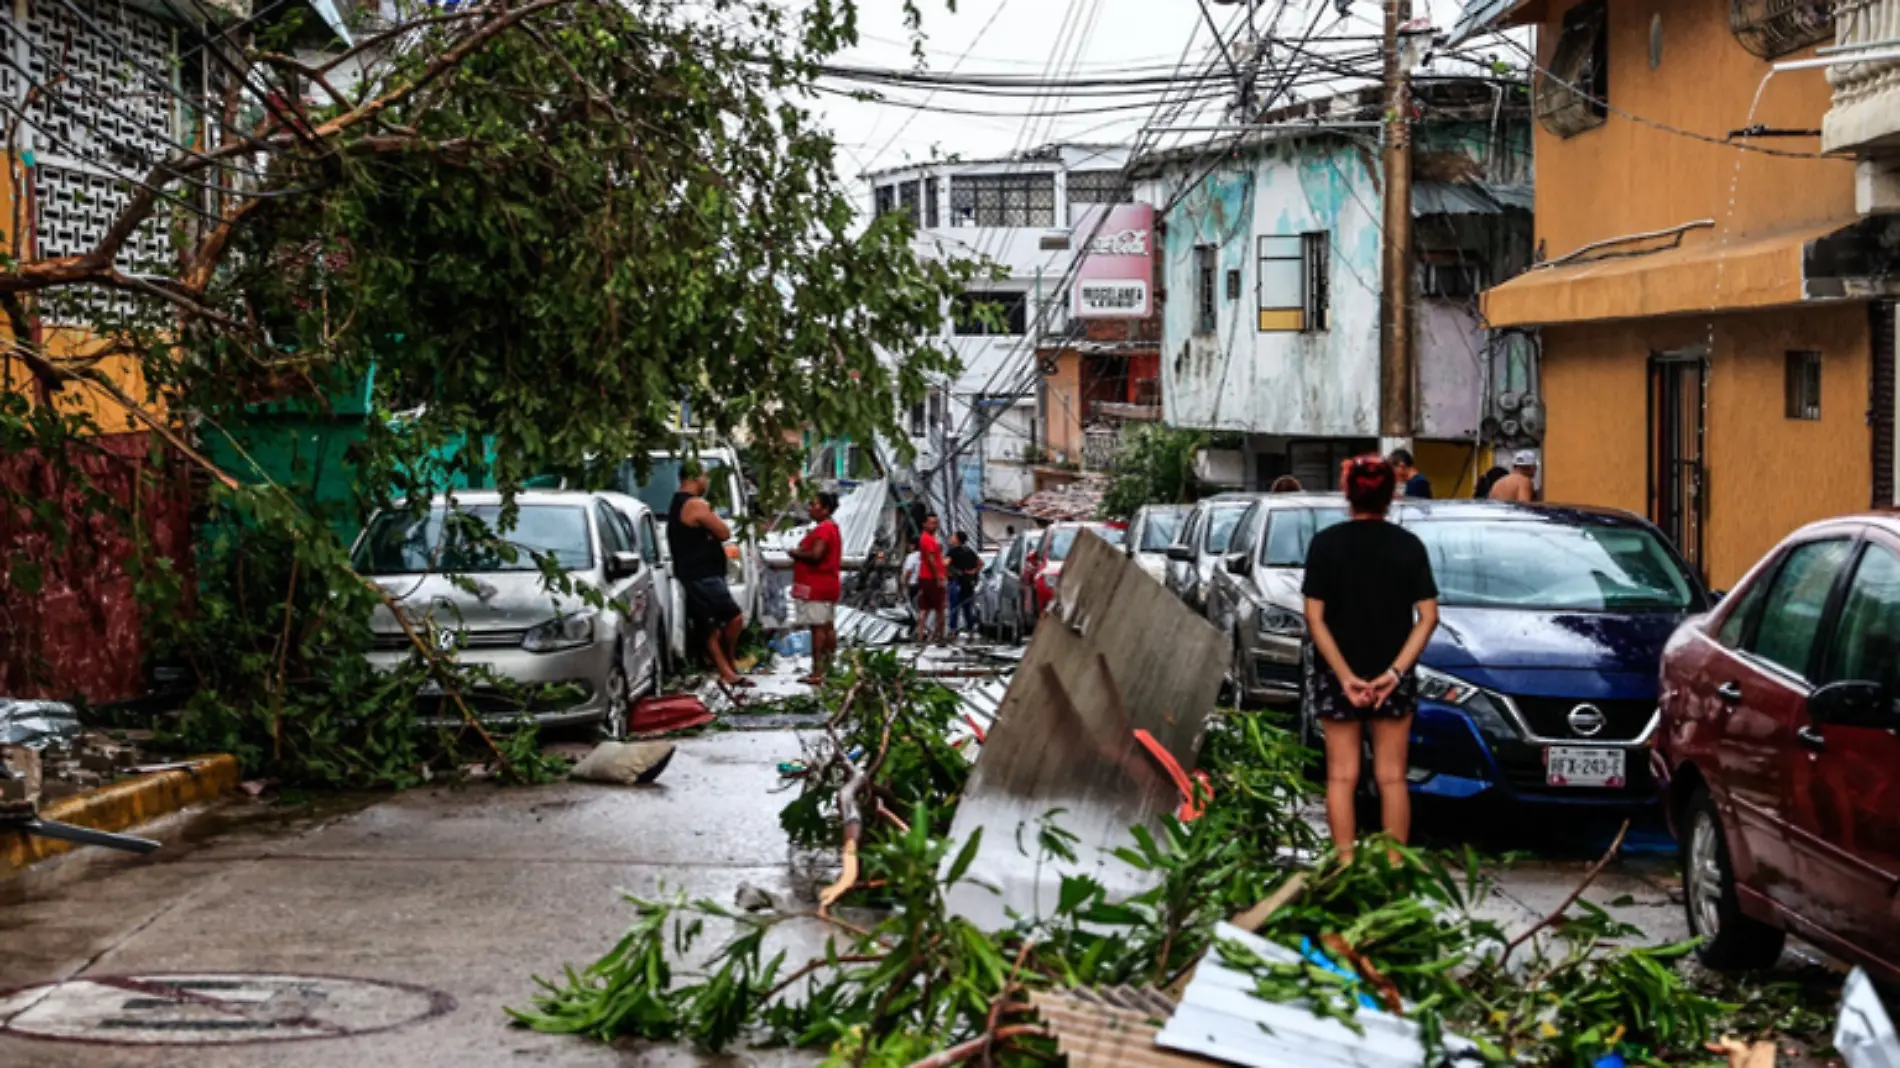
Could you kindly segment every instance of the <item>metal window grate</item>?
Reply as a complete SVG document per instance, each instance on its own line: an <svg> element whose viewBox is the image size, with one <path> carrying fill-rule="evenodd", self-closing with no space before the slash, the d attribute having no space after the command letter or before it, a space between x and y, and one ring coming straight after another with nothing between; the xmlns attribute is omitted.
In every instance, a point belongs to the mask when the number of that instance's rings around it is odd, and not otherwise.
<svg viewBox="0 0 1900 1068"><path fill-rule="evenodd" d="M1609 59L1606 4L1601 0L1588 0L1566 13L1550 67L1536 79L1534 108L1538 121L1554 134L1567 138L1604 124L1607 118L1608 76Z"/></svg>
<svg viewBox="0 0 1900 1068"><path fill-rule="evenodd" d="M1732 33L1747 50L1762 58L1771 59L1786 55L1835 36L1835 26L1831 0L1730 0L1730 25Z"/></svg>
<svg viewBox="0 0 1900 1068"><path fill-rule="evenodd" d="M1216 276L1217 270L1217 255L1215 245L1200 245L1195 247L1196 277L1196 334L1214 334L1217 330Z"/></svg>
<svg viewBox="0 0 1900 1068"><path fill-rule="evenodd" d="M1822 372L1821 353L1814 351L1795 351L1786 353L1785 374L1785 417L1792 420L1814 421L1821 419L1821 376Z"/></svg>
<svg viewBox="0 0 1900 1068"><path fill-rule="evenodd" d="M952 223L957 226L1007 227L1055 226L1055 185L1053 173L955 176L951 177Z"/></svg>
<svg viewBox="0 0 1900 1068"><path fill-rule="evenodd" d="M1071 205L1088 204L1117 204L1130 202L1133 198L1132 186L1120 169L1069 172L1066 180L1068 200Z"/></svg>
<svg viewBox="0 0 1900 1068"><path fill-rule="evenodd" d="M926 180L924 187L924 210L925 214L924 223L925 227L933 229L937 228L941 225L940 212L940 182L938 178L933 177Z"/></svg>

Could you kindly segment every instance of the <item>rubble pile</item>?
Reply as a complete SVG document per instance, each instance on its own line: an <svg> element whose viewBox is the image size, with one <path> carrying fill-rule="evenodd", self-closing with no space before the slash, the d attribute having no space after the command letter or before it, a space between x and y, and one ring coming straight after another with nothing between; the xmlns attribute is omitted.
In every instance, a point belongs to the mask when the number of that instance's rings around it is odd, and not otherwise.
<svg viewBox="0 0 1900 1068"><path fill-rule="evenodd" d="M1085 473L1080 481L1047 488L1034 493L1016 504L1014 511L1043 523L1090 520L1096 518L1109 484L1107 477L1097 473Z"/></svg>
<svg viewBox="0 0 1900 1068"><path fill-rule="evenodd" d="M138 743L151 740L151 732L83 730L76 711L69 705L55 702L0 700L0 763L13 774L0 776L0 804L19 806L50 802L148 770Z"/></svg>

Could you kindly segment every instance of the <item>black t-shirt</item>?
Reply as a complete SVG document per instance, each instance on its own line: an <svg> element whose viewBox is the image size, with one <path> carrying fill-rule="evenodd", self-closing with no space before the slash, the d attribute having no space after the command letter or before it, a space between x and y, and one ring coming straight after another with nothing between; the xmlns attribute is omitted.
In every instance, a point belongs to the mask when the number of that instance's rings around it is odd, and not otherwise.
<svg viewBox="0 0 1900 1068"><path fill-rule="evenodd" d="M1308 553L1303 585L1303 595L1324 602L1324 619L1346 661L1356 675L1369 680L1387 671L1401 652L1415 620L1414 604L1438 597L1427 551L1416 536L1393 522L1361 520L1337 524L1314 536Z"/></svg>
<svg viewBox="0 0 1900 1068"><path fill-rule="evenodd" d="M980 556L966 544L954 546L949 550L948 559L951 576L958 584L960 590L966 594L974 590L977 573L983 568Z"/></svg>

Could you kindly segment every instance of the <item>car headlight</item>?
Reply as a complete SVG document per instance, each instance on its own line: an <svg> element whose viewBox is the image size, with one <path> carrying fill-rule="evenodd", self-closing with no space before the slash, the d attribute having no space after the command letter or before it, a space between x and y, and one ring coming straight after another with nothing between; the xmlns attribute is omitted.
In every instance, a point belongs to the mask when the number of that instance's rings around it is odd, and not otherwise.
<svg viewBox="0 0 1900 1068"><path fill-rule="evenodd" d="M581 647L595 641L597 612L589 611L558 617L529 629L522 639L522 648L531 652L550 652Z"/></svg>
<svg viewBox="0 0 1900 1068"><path fill-rule="evenodd" d="M1420 698L1457 707L1469 717L1482 735L1488 739L1510 739L1522 737L1522 732L1513 726L1503 711L1502 698L1466 680L1421 665L1416 668Z"/></svg>
<svg viewBox="0 0 1900 1068"><path fill-rule="evenodd" d="M1298 614L1273 605L1261 606L1256 618L1256 627L1262 636L1304 637L1306 630L1305 620Z"/></svg>
<svg viewBox="0 0 1900 1068"><path fill-rule="evenodd" d="M1416 668L1419 697L1423 699L1462 707L1480 692L1480 687L1466 681L1421 665Z"/></svg>

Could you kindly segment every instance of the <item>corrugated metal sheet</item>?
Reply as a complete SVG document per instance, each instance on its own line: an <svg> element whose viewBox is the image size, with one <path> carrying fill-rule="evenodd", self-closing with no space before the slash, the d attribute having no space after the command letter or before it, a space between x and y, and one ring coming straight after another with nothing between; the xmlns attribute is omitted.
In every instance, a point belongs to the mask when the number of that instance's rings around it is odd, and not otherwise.
<svg viewBox="0 0 1900 1068"><path fill-rule="evenodd" d="M1154 1045L1160 1024L1174 1012L1174 1002L1155 991L1124 987L1092 991L1081 989L1031 994L1030 1003L1056 1040L1059 1053L1066 1057L1069 1068L1114 1068L1131 1065L1140 1068L1194 1068L1206 1062L1163 1050Z"/></svg>
<svg viewBox="0 0 1900 1068"><path fill-rule="evenodd" d="M1495 186L1469 182L1447 182L1427 181L1414 184L1413 213L1415 217L1442 215L1481 215L1500 214L1508 210L1532 211L1535 197L1529 187L1509 185Z"/></svg>
<svg viewBox="0 0 1900 1068"><path fill-rule="evenodd" d="M1336 1020L1317 1017L1304 1004L1267 1002L1253 995L1253 976L1224 965L1212 950L1198 965L1178 1007L1154 1040L1159 1047L1253 1068L1412 1068L1429 1063L1417 1023L1380 1011L1361 1007L1355 1017L1365 1034L1357 1034ZM1292 964L1302 959L1295 952L1224 923L1216 928L1216 939L1239 942L1266 960ZM1459 1053L1475 1048L1456 1036L1446 1035L1445 1049L1455 1063Z"/></svg>
<svg viewBox="0 0 1900 1068"><path fill-rule="evenodd" d="M1472 0L1455 23L1447 41L1447 47L1455 47L1467 40L1491 30L1494 24L1525 4L1529 0Z"/></svg>
<svg viewBox="0 0 1900 1068"><path fill-rule="evenodd" d="M125 564L141 550L115 517L90 504L82 484L87 481L118 505L134 511L148 541L147 558L168 557L176 569L190 574L189 479L180 467L158 467L145 433L92 436L74 447L67 459L71 472L37 454L0 455L0 485L29 499L56 502L72 536L62 548L29 531L26 523L9 509L0 508L0 569L16 558L38 567L40 592L24 596L0 577L0 596L7 608L0 612L0 694L13 697L83 698L96 703L130 699L143 693L141 619Z"/></svg>

